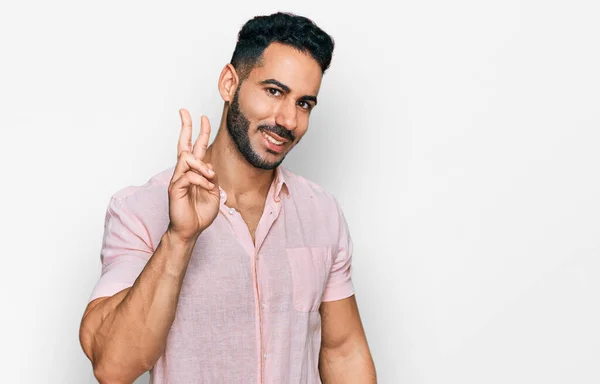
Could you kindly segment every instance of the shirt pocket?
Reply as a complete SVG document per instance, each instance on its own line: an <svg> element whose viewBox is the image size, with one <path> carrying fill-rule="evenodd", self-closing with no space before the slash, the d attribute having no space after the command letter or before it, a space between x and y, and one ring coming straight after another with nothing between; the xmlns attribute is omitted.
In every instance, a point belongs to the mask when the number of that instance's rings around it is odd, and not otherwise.
<svg viewBox="0 0 600 384"><path fill-rule="evenodd" d="M326 246L287 248L286 251L291 271L293 290L293 305L295 309L300 312L311 312L318 311L320 306L322 297L328 280L331 268L331 248Z"/></svg>

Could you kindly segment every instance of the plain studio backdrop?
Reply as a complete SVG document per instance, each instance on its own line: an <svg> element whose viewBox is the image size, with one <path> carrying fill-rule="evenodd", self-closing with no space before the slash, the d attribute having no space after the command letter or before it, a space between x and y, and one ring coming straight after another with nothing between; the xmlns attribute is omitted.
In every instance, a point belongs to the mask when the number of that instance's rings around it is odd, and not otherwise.
<svg viewBox="0 0 600 384"><path fill-rule="evenodd" d="M96 383L77 337L81 316L100 273L100 250L106 206L111 195L125 186L143 184L154 174L175 164L180 123L178 108L187 108L193 116L196 137L201 113L209 116L216 134L222 108L216 80L232 54L239 28L251 17L281 10L308 16L336 39L333 64L325 76L307 135L283 165L316 182L337 196L344 210L355 242L354 281L360 310L381 383L413 384L600 383L600 235L600 115L599 3L592 1L372 1L360 3L255 1L242 3L185 1L165 2L83 2L62 0L3 3L0 9L0 82L2 194L2 311L0 331L2 383Z"/></svg>

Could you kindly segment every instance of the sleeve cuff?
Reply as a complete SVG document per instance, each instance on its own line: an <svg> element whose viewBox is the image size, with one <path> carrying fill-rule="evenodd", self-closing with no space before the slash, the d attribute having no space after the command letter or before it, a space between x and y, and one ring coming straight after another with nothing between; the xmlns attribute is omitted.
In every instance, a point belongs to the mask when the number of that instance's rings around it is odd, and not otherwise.
<svg viewBox="0 0 600 384"><path fill-rule="evenodd" d="M322 302L337 301L352 296L355 292L352 281L350 280L338 287L329 287L326 289L322 298Z"/></svg>

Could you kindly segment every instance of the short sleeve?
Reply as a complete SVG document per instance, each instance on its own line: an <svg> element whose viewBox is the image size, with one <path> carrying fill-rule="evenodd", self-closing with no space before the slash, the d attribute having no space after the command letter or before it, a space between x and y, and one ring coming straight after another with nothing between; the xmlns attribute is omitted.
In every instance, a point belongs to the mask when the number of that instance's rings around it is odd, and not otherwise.
<svg viewBox="0 0 600 384"><path fill-rule="evenodd" d="M334 198L337 212L338 222L338 244L334 249L333 262L332 267L322 300L323 302L340 300L354 295L354 289L351 277L352 271L351 265L353 253L353 243L345 217L338 203Z"/></svg>
<svg viewBox="0 0 600 384"><path fill-rule="evenodd" d="M89 301L106 296L111 296L126 288L131 287L143 269L153 253L149 233L139 219L127 209L125 197L118 199L113 196L110 201L106 212L101 252L102 269L101 275L92 292Z"/></svg>

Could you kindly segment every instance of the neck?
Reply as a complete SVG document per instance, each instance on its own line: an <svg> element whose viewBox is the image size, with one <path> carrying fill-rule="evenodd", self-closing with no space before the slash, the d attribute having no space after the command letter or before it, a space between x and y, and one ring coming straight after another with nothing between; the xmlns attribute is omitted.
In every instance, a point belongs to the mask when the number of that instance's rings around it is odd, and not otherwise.
<svg viewBox="0 0 600 384"><path fill-rule="evenodd" d="M208 148L203 161L212 165L217 175L220 187L226 191L229 200L237 201L239 197L262 198L266 198L269 189L275 175L275 171L256 168L250 164L238 150L226 127L226 109L225 107L222 117L218 132L213 142Z"/></svg>

